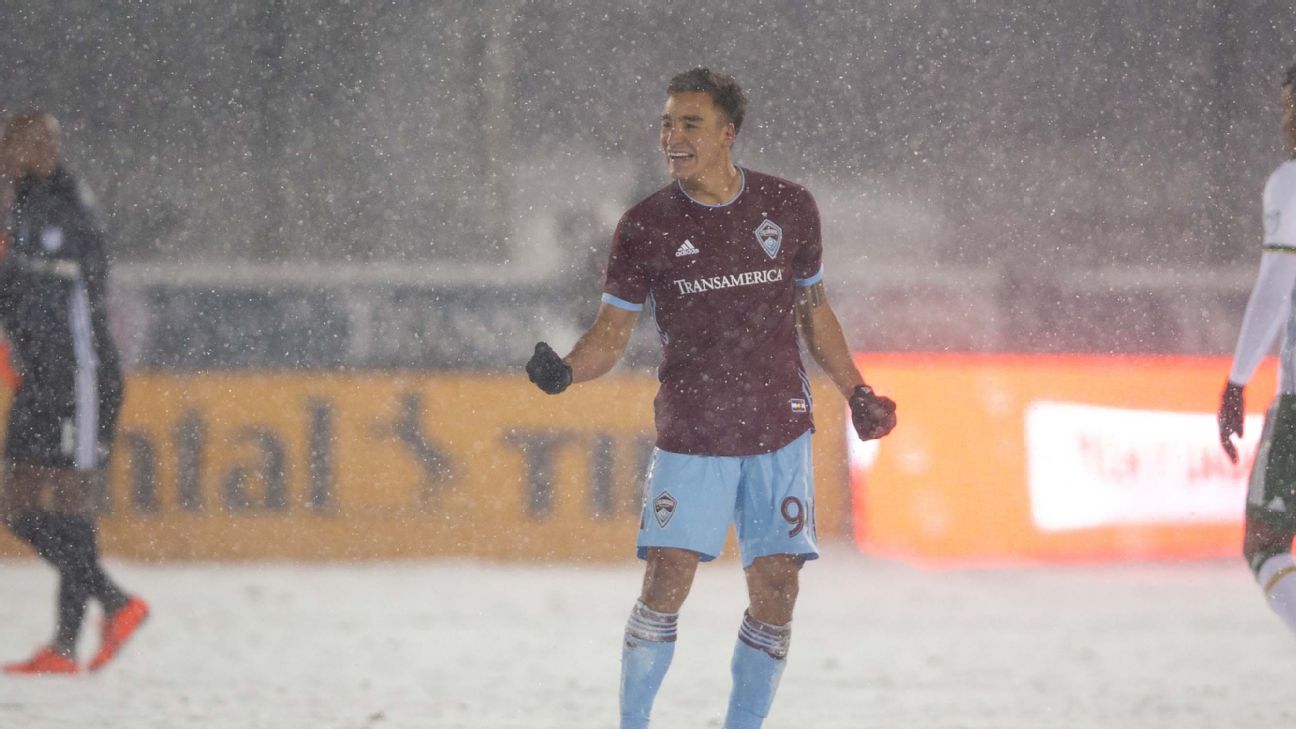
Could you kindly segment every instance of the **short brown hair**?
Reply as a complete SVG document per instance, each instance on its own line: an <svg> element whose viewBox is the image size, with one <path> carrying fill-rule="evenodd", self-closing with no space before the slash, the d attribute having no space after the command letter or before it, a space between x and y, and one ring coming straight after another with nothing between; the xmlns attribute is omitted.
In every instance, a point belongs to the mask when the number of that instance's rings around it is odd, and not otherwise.
<svg viewBox="0 0 1296 729"><path fill-rule="evenodd" d="M713 102L733 125L736 133L741 129L747 105L747 98L735 78L731 75L714 71L706 67L697 67L674 76L670 81L667 90L668 95L679 93L700 92L707 93Z"/></svg>
<svg viewBox="0 0 1296 729"><path fill-rule="evenodd" d="M42 127L57 136L59 129L57 119L47 112L39 110L31 110L13 114L2 127L0 135L0 144L8 144L21 133L35 127Z"/></svg>

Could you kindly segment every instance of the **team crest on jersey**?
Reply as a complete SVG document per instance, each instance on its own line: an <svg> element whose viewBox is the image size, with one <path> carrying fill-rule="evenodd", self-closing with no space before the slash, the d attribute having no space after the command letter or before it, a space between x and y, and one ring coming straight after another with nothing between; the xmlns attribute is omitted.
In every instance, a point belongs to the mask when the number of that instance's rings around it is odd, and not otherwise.
<svg viewBox="0 0 1296 729"><path fill-rule="evenodd" d="M667 492L663 491L653 502L653 512L657 522L661 528L665 528L675 513L677 503L676 499Z"/></svg>
<svg viewBox="0 0 1296 729"><path fill-rule="evenodd" d="M807 413L809 410L806 400L798 398L794 398L789 401L792 412L800 414Z"/></svg>
<svg viewBox="0 0 1296 729"><path fill-rule="evenodd" d="M780 248L783 234L781 227L767 217L754 231L756 238L761 247L771 259L775 258Z"/></svg>

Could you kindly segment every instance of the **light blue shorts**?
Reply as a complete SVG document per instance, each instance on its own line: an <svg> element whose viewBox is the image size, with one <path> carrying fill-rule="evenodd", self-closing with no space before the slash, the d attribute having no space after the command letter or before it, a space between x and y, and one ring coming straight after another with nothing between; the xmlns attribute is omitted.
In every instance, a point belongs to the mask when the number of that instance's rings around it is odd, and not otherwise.
<svg viewBox="0 0 1296 729"><path fill-rule="evenodd" d="M699 553L705 562L721 554L730 522L735 523L744 569L759 557L780 554L798 555L806 559L818 558L814 517L811 433L807 432L786 446L771 453L748 456L701 456L655 450L646 483L644 508L637 543L638 557L646 558L648 549L662 547L683 549Z"/></svg>

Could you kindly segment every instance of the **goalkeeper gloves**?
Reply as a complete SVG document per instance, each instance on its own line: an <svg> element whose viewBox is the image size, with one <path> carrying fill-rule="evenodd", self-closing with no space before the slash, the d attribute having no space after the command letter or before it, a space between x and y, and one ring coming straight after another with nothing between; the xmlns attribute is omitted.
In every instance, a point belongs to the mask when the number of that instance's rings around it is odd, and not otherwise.
<svg viewBox="0 0 1296 729"><path fill-rule="evenodd" d="M571 367L559 357L557 353L546 343L542 341L536 344L534 353L526 365L526 371L531 382L535 384L543 391L549 394L558 394L564 391L572 382L572 374Z"/></svg>
<svg viewBox="0 0 1296 729"><path fill-rule="evenodd" d="M1238 463L1238 453L1236 447L1232 441L1232 436L1242 436L1244 424L1244 409L1243 386L1228 381L1222 395L1217 418L1221 445L1232 463Z"/></svg>
<svg viewBox="0 0 1296 729"><path fill-rule="evenodd" d="M888 434L897 425L896 404L890 398L877 395L868 385L860 385L855 388L849 399L853 425L860 439L865 441L880 438Z"/></svg>

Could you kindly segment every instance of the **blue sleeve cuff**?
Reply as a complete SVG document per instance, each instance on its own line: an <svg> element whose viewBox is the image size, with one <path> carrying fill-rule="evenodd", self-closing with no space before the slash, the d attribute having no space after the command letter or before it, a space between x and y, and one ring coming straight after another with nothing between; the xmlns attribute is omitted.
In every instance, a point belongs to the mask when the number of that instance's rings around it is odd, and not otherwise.
<svg viewBox="0 0 1296 729"><path fill-rule="evenodd" d="M818 283L822 280L824 273L822 265L818 271L818 272L807 278L803 279L795 279L794 282L797 287L803 287L801 288L812 286Z"/></svg>
<svg viewBox="0 0 1296 729"><path fill-rule="evenodd" d="M608 293L603 293L601 297L603 302L621 309L634 312L642 311L645 306L641 303L633 303L620 298Z"/></svg>

